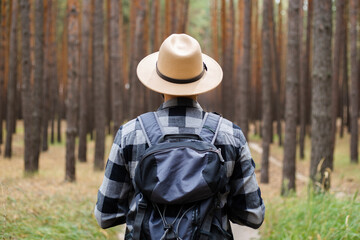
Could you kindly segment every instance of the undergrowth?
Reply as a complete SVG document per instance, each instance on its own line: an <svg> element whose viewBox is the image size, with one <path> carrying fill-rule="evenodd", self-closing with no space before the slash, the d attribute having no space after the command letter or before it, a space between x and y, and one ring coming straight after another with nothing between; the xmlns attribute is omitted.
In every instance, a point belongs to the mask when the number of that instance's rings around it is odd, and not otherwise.
<svg viewBox="0 0 360 240"><path fill-rule="evenodd" d="M94 198L81 196L77 196L65 194L44 194L43 196L25 192L22 198L14 198L11 196L7 196L4 207L1 212L0 217L0 239L60 239L72 239L76 240L81 239L117 239L117 234L122 231L119 227L105 230L99 228L93 215L94 202Z"/></svg>
<svg viewBox="0 0 360 240"><path fill-rule="evenodd" d="M331 194L319 194L309 193L306 198L292 197L274 199L265 206L267 207L264 227L262 230L262 239L301 239L314 239L318 240L325 239L343 239L345 240L360 239L360 202L357 198L357 193L352 197L338 198Z"/></svg>

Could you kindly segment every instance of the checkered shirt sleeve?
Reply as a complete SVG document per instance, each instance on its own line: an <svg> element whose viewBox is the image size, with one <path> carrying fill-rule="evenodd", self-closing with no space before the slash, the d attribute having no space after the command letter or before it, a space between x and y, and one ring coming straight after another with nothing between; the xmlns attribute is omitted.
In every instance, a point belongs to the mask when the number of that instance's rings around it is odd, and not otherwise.
<svg viewBox="0 0 360 240"><path fill-rule="evenodd" d="M261 195L261 192L256 179L255 172L255 164L252 158L249 147L243 134L240 128L226 119L221 126L219 135L215 143L220 147L228 165L228 172L230 191L227 200L227 213L230 220L235 223L248 226L254 228L259 228L264 220L265 208Z"/></svg>

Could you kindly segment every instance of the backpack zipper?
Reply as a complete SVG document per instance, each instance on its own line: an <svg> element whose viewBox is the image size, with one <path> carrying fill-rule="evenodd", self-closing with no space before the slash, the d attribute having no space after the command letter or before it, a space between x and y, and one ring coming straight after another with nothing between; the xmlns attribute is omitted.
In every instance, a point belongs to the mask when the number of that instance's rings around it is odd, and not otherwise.
<svg viewBox="0 0 360 240"><path fill-rule="evenodd" d="M199 153L213 152L217 154L218 154L220 160L223 164L225 162L221 154L221 150L220 148L216 149L213 149L199 150L195 148L191 147L187 147L185 148L189 148ZM166 148L148 153L141 158L144 159L149 156L153 154L159 153L162 152L166 152L166 151L178 148L179 147L168 147L170 148Z"/></svg>

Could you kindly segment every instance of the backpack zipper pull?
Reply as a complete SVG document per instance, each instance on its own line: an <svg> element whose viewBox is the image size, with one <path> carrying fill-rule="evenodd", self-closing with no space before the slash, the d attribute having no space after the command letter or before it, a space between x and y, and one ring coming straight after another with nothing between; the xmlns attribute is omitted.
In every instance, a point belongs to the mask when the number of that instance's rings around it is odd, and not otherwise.
<svg viewBox="0 0 360 240"><path fill-rule="evenodd" d="M218 148L216 151L216 152L219 156L220 161L223 163L226 161L224 160L222 155L221 152L221 148Z"/></svg>

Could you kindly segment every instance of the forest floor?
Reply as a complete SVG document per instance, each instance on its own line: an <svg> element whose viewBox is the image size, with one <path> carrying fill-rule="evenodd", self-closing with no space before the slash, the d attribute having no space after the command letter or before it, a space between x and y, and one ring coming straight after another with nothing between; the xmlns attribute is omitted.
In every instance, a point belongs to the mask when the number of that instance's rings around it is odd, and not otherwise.
<svg viewBox="0 0 360 240"><path fill-rule="evenodd" d="M13 140L13 159L5 159L1 153L0 162L0 239L118 239L119 233L123 232L123 226L105 230L99 228L93 215L93 209L96 202L97 191L103 177L103 172L93 172L94 141L88 141L88 163L76 163L76 183L64 182L65 170L65 139L63 135L63 142L50 145L48 151L41 154L39 173L32 176L24 176L23 169L23 129L19 121L18 128ZM337 140L335 155L335 167L332 177L332 185L331 192L345 194L352 194L360 189L360 165L349 164L349 135ZM259 183L265 205L279 200L282 168L272 162L270 162L270 180L268 184ZM305 160L297 160L297 171L303 175L308 177L310 149L310 142L307 138L306 145ZM276 137L274 143L271 147L271 155L281 163L283 148L276 145ZM252 154L256 164L256 173L259 182L261 159L261 154L256 149L252 149ZM297 178L297 196L304 197L307 192L307 183ZM109 153L113 137L108 136L106 140L106 156ZM256 136L250 136L250 142L261 146L261 140ZM251 232L253 237L258 238L259 232ZM266 219L260 230L260 234L267 221ZM244 234L243 230L237 230L239 234ZM0 145L3 154L4 146Z"/></svg>

